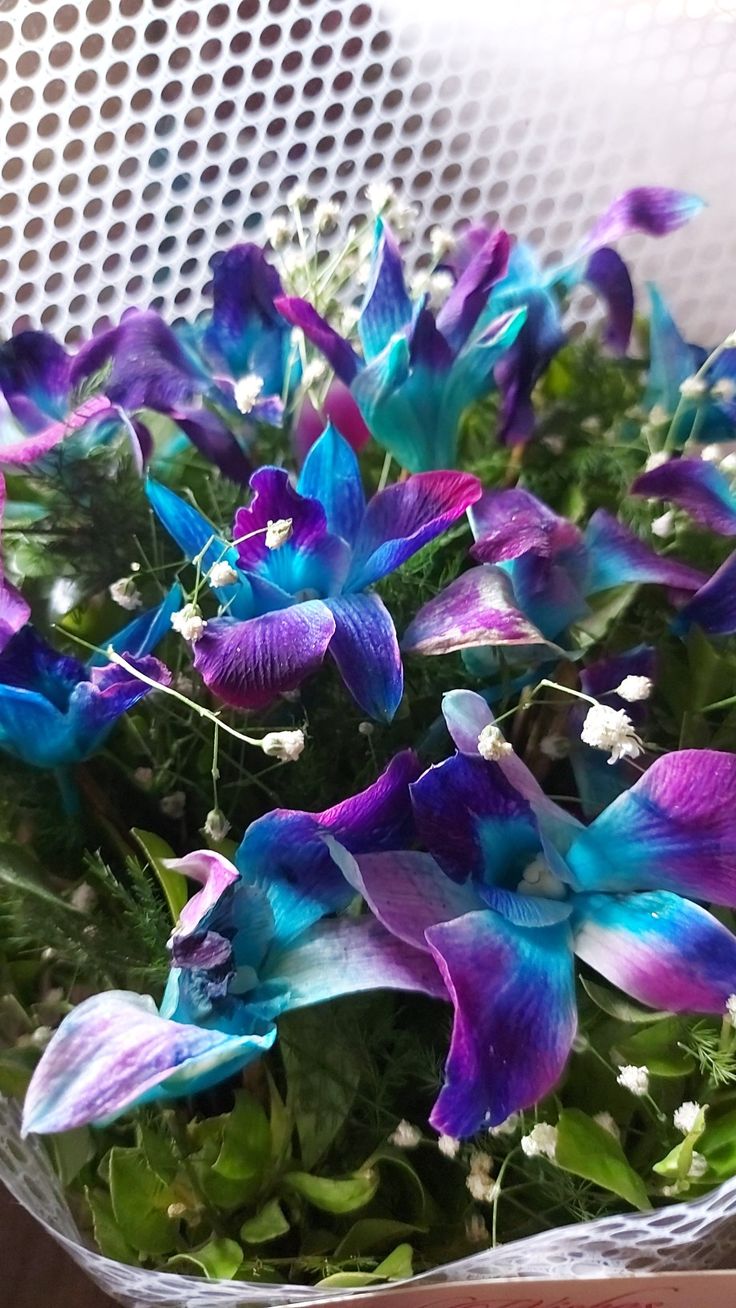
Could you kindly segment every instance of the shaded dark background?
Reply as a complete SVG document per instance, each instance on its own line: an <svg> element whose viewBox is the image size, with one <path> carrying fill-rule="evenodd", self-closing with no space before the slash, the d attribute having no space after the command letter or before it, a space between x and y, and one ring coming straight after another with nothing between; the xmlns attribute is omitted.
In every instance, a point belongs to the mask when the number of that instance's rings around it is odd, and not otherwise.
<svg viewBox="0 0 736 1308"><path fill-rule="evenodd" d="M2 1275L0 1302L1 1308L114 1308L114 1303L96 1287L20 1205L0 1185L0 1271Z"/></svg>

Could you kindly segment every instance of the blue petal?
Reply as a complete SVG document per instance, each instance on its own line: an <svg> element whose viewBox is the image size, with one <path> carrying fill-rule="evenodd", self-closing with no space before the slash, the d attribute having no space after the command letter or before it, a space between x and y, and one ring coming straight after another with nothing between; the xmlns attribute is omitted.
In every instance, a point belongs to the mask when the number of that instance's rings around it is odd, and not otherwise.
<svg viewBox="0 0 736 1308"><path fill-rule="evenodd" d="M652 498L668 500L685 509L696 522L722 535L736 536L736 497L729 481L720 470L707 460L690 458L673 459L644 473L636 479L631 488L631 494Z"/></svg>
<svg viewBox="0 0 736 1308"><path fill-rule="evenodd" d="M150 502L160 522L188 559L201 558L201 571L204 576L216 562L227 562L238 574L237 584L214 590L219 602L227 607L232 616L242 619L250 617L256 609L252 588L248 578L240 571L237 550L219 536L210 522L194 507L161 483L150 478L146 483L146 491Z"/></svg>
<svg viewBox="0 0 736 1308"><path fill-rule="evenodd" d="M604 510L599 509L592 515L585 532L585 543L589 552L589 568L586 584L587 593L591 595L628 582L655 583L679 590L696 591L706 578L700 571L674 559L658 555L629 529Z"/></svg>
<svg viewBox="0 0 736 1308"><path fill-rule="evenodd" d="M680 612L673 624L673 630L682 635L694 624L710 635L729 635L736 632L736 552L729 556L711 578L707 580Z"/></svg>
<svg viewBox="0 0 736 1308"><path fill-rule="evenodd" d="M634 317L634 291L626 264L616 251L606 246L594 251L587 263L582 278L605 303L607 311L607 322L604 337L605 341L616 353L625 354L629 344Z"/></svg>
<svg viewBox="0 0 736 1308"><path fill-rule="evenodd" d="M354 451L333 425L329 424L323 433L310 449L303 465L297 484L298 494L318 500L325 510L328 530L352 544L358 531L365 509L365 499L358 461Z"/></svg>
<svg viewBox="0 0 736 1308"><path fill-rule="evenodd" d="M358 324L358 329L366 360L370 361L382 351L394 334L405 329L411 320L412 306L404 284L402 260L398 247L390 231L380 217L376 220L375 237L370 277L366 290Z"/></svg>
<svg viewBox="0 0 736 1308"><path fill-rule="evenodd" d="M183 603L183 593L178 581L170 589L162 602L157 606L140 615L115 634L100 643L104 651L110 646L117 652L135 658L139 658L151 653L165 636L171 632L171 616L181 608ZM107 661L104 654L95 654L88 663L88 667L103 665Z"/></svg>
<svg viewBox="0 0 736 1308"><path fill-rule="evenodd" d="M397 635L390 613L377 593L336 596L326 602L335 621L335 629L329 648L347 688L360 707L371 717L389 723L393 718L403 695L403 668Z"/></svg>
<svg viewBox="0 0 736 1308"><path fill-rule="evenodd" d="M283 292L278 272L266 259L262 250L253 243L242 243L215 255L212 261L213 277L213 309L211 321L204 333L205 346L224 360L233 378L252 373L262 378L264 395L281 394L290 347L290 331L275 306L275 301Z"/></svg>
<svg viewBox="0 0 736 1308"><path fill-rule="evenodd" d="M697 370L701 360L695 349L684 340L677 327L662 296L654 285L650 283L650 357L649 380L645 402L651 407L655 404L661 405L668 414L674 415L681 401L680 384Z"/></svg>

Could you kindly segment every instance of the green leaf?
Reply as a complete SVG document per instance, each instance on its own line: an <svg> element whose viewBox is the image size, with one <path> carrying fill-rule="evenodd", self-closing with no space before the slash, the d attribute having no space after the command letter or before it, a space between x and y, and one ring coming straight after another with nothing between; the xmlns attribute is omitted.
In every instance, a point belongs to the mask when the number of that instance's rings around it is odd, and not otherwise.
<svg viewBox="0 0 736 1308"><path fill-rule="evenodd" d="M269 1121L264 1110L255 1098L244 1091L237 1091L235 1098L235 1105L225 1121L220 1152L213 1166L215 1171L224 1178L237 1181L255 1179L260 1180L270 1160L271 1136Z"/></svg>
<svg viewBox="0 0 736 1308"><path fill-rule="evenodd" d="M345 1272L335 1273L321 1280L316 1284L321 1288L329 1286L337 1288L357 1288L388 1280L401 1280L413 1276L413 1250L409 1244L401 1244L372 1272Z"/></svg>
<svg viewBox="0 0 736 1308"><path fill-rule="evenodd" d="M53 906L55 910L61 908L75 914L78 910L47 888L43 881L43 872L40 866L30 854L12 845L3 843L0 847L0 883L12 889L39 899Z"/></svg>
<svg viewBox="0 0 736 1308"><path fill-rule="evenodd" d="M641 1211L651 1208L643 1181L629 1164L618 1140L581 1110L571 1108L561 1111L558 1121L558 1134L555 1158L557 1165L564 1170L588 1180L613 1193Z"/></svg>
<svg viewBox="0 0 736 1308"><path fill-rule="evenodd" d="M426 1232L426 1228L390 1219L368 1217L356 1221L335 1249L335 1258L339 1260L347 1257L364 1255L389 1244L394 1240L403 1236Z"/></svg>
<svg viewBox="0 0 736 1308"><path fill-rule="evenodd" d="M289 1153L294 1126L293 1120L290 1112L287 1108L269 1071L266 1068L266 1078L269 1090L269 1120L271 1140L271 1160L275 1167L279 1167Z"/></svg>
<svg viewBox="0 0 736 1308"><path fill-rule="evenodd" d="M198 1249L176 1255L168 1260L168 1266L174 1270L180 1270L186 1273L193 1267L210 1280L231 1280L243 1262L243 1251L235 1241L227 1238L214 1238Z"/></svg>
<svg viewBox="0 0 736 1308"><path fill-rule="evenodd" d="M171 871L163 865L163 860L174 859L176 855L169 845L158 835L133 827L131 834L137 842L161 884L173 921L177 922L181 912L187 901L188 895L186 879L182 874Z"/></svg>
<svg viewBox="0 0 736 1308"><path fill-rule="evenodd" d="M649 1024L674 1016L666 1011L657 1011L640 1007L618 993L587 978L580 977L583 988L599 1009L608 1015L622 1022L632 1024Z"/></svg>
<svg viewBox="0 0 736 1308"><path fill-rule="evenodd" d="M712 1171L721 1179L730 1177L736 1174L736 1109L733 1109L715 1120L709 1120L699 1143L699 1151L705 1156Z"/></svg>
<svg viewBox="0 0 736 1308"><path fill-rule="evenodd" d="M116 1147L110 1151L110 1188L113 1214L124 1240L139 1252L152 1255L169 1253L176 1246L178 1230L177 1225L167 1214L168 1205L175 1201L175 1195L148 1166L142 1150Z"/></svg>
<svg viewBox="0 0 736 1308"><path fill-rule="evenodd" d="M699 1141L705 1129L705 1106L700 1109L692 1129L679 1144L674 1147L665 1158L652 1166L655 1172L669 1179L683 1180L688 1177L692 1163L695 1144Z"/></svg>
<svg viewBox="0 0 736 1308"><path fill-rule="evenodd" d="M137 1265L139 1260L134 1250L126 1241L113 1214L110 1196L106 1192L85 1188L85 1196L92 1215L95 1242L103 1256L128 1265Z"/></svg>
<svg viewBox="0 0 736 1308"><path fill-rule="evenodd" d="M301 1160L305 1168L312 1168L327 1151L345 1122L352 1106L360 1079L361 1063L357 1052L350 1047L343 1030L338 1038L330 1039L324 1025L331 1020L320 1007L312 1009L308 1008L287 1016L280 1022L280 1046L287 1077L287 1106L293 1116L299 1140Z"/></svg>
<svg viewBox="0 0 736 1308"><path fill-rule="evenodd" d="M285 1174L281 1181L284 1187L300 1196L319 1209L335 1214L343 1214L365 1206L375 1195L379 1181L378 1172L372 1168L343 1179L334 1179L314 1176L304 1172L292 1172Z"/></svg>
<svg viewBox="0 0 736 1308"><path fill-rule="evenodd" d="M20 1098L24 1096L30 1082L34 1067L35 1060L29 1058L30 1051L22 1050L8 1050L0 1053L0 1092L10 1097Z"/></svg>
<svg viewBox="0 0 736 1308"><path fill-rule="evenodd" d="M64 1186L69 1186L82 1169L96 1154L96 1145L89 1128L81 1127L76 1129L54 1135L51 1139L55 1170Z"/></svg>
<svg viewBox="0 0 736 1308"><path fill-rule="evenodd" d="M252 1244L261 1244L278 1238L288 1232L290 1228L289 1224L277 1199L272 1199L253 1217L245 1221L241 1227L240 1236L245 1243Z"/></svg>
<svg viewBox="0 0 736 1308"><path fill-rule="evenodd" d="M147 1163L152 1172L162 1181L167 1184L171 1183L177 1174L180 1165L171 1137L163 1133L148 1122L141 1120L137 1124L137 1142L145 1157Z"/></svg>
<svg viewBox="0 0 736 1308"><path fill-rule="evenodd" d="M695 1057L678 1047L678 1043L686 1032L686 1024L682 1018L672 1016L642 1029L616 1044L616 1057L621 1063L647 1067L652 1074L663 1077L681 1077L693 1071L696 1065Z"/></svg>
<svg viewBox="0 0 736 1308"><path fill-rule="evenodd" d="M421 1225L429 1224L429 1213L430 1201L421 1178L405 1152L387 1143L380 1146L366 1161L365 1166L372 1167L378 1163L387 1164L395 1169L404 1184L401 1212Z"/></svg>

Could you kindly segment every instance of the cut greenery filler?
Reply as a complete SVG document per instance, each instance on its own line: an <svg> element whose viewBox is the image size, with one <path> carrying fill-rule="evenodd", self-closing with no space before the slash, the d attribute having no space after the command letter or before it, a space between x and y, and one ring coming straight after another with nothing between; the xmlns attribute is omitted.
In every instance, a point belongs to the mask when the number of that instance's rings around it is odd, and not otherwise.
<svg viewBox="0 0 736 1308"><path fill-rule="evenodd" d="M72 353L44 333L26 331L0 345L3 565L0 573L1 931L0 1090L23 1101L24 1131L43 1136L82 1230L111 1259L214 1279L352 1287L393 1280L544 1229L703 1194L736 1173L736 560L736 337L706 349L687 343L657 290L640 316L617 242L632 231L663 238L698 214L696 198L664 188L637 188L616 199L562 266L541 270L532 251L500 230L432 231L421 272L407 284L400 247L414 215L389 188L371 188L374 223L350 219L344 243L325 248L323 235L344 222L338 205L295 191L269 229L269 250L242 243L213 259L212 308L194 322L172 325L137 309ZM564 328L570 293L582 283L599 295L605 325L572 342Z"/></svg>

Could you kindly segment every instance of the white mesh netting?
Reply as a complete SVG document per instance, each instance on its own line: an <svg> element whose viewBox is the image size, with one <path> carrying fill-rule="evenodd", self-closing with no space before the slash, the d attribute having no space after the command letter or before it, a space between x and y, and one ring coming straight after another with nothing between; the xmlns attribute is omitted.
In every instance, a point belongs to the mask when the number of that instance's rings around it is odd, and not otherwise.
<svg viewBox="0 0 736 1308"><path fill-rule="evenodd" d="M499 1278L568 1279L630 1273L703 1270L736 1265L736 1180L700 1200L645 1214L628 1214L563 1228L467 1258L416 1279L426 1284L447 1281L487 1280ZM17 1107L0 1096L0 1182L5 1183L18 1201L33 1214L101 1288L128 1308L243 1308L247 1305L282 1305L330 1299L330 1293L308 1288L272 1286L232 1282L212 1283L172 1274L145 1271L115 1263L84 1246L38 1139L20 1140ZM341 1290L341 1300L350 1293Z"/></svg>
<svg viewBox="0 0 736 1308"><path fill-rule="evenodd" d="M0 196L0 293L4 331L43 325L69 341L117 318L125 305L155 306L172 319L199 310L213 252L248 233L256 237L297 180L317 195L343 200L347 214L363 207L362 190L370 179L392 179L419 208L419 237L435 223L496 216L552 259L571 248L593 217L619 190L640 183L680 185L700 192L711 204L696 226L661 243L633 241L628 245L640 278L657 275L691 336L712 340L734 327L736 231L731 223L727 150L736 122L736 2L729 0L472 0L359 0L169 0L0 0L0 90L5 148Z"/></svg>

